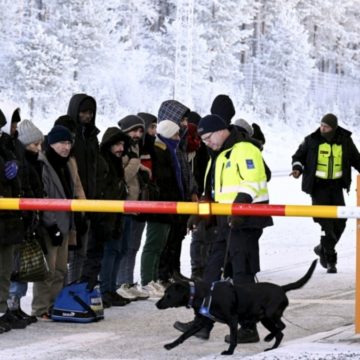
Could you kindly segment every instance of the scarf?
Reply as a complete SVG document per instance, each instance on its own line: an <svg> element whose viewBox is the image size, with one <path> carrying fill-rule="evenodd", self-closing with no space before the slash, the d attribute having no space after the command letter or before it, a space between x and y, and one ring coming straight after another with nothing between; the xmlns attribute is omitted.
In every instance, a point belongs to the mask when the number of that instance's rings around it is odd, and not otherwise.
<svg viewBox="0 0 360 360"><path fill-rule="evenodd" d="M182 175L180 163L178 158L176 154L176 150L179 145L179 140L176 140L165 138L159 134L156 135L166 144L166 145L169 150L172 159L173 169L174 167L177 182L181 195L182 199L184 199L185 198L184 193L184 188L182 179Z"/></svg>

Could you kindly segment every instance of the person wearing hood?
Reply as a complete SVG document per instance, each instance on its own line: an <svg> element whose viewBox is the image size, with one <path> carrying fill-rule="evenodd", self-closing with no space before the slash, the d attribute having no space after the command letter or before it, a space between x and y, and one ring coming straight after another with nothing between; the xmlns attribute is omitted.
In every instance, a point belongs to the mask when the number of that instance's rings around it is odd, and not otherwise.
<svg viewBox="0 0 360 360"><path fill-rule="evenodd" d="M103 222L106 224L105 242L100 274L100 286L104 307L117 306L123 306L131 302L117 294L117 275L122 255L121 251L122 235L122 215L118 213L102 213ZM105 132L100 143L100 152L101 156L99 161L103 161L105 170L103 177L103 188L99 189L101 192L101 198L108 200L125 200L127 196L127 186L125 182L124 167L123 168L122 158L128 147L131 139L117 127L108 127Z"/></svg>
<svg viewBox="0 0 360 360"><path fill-rule="evenodd" d="M97 193L97 182L102 180L93 175L98 173L99 142L97 136L100 132L96 125L96 115L97 105L94 98L84 93L80 93L72 96L69 103L67 113L75 122L76 126L73 153L78 167L78 171L86 199L96 199ZM100 269L102 256L103 240L101 235L103 231L101 222L96 221L96 214L87 215L89 231L82 236L81 241L81 248L77 250L80 263L77 265L78 273L72 273L72 280L81 280L87 282L90 289L96 284Z"/></svg>
<svg viewBox="0 0 360 360"><path fill-rule="evenodd" d="M227 126L229 126L231 122L231 120L235 114L235 110L234 105L232 100L228 95L220 94L214 98L214 99L212 103L211 108L210 110L211 114L220 116L225 122Z"/></svg>
<svg viewBox="0 0 360 360"><path fill-rule="evenodd" d="M198 187L188 159L186 150L187 146L188 122L188 116L191 110L181 103L175 100L166 100L161 105L158 112L158 127L165 120L175 123L179 128L180 141L176 149L177 157L180 164L180 172L182 180L182 197L183 201L189 201L198 202ZM174 276L181 276L181 268L180 261L182 242L185 237L188 217L184 215L177 218L177 221L172 223L168 241L161 257L160 264L160 279L165 282Z"/></svg>
<svg viewBox="0 0 360 360"><path fill-rule="evenodd" d="M68 244L69 233L73 223L73 213L65 211L42 211L40 220L41 224L41 235L44 240L47 251L46 257L49 267L50 273L46 280L37 282L33 286L32 315L37 317L42 320L49 320L51 316L50 313L56 297L63 287L65 277L67 272ZM55 125L50 131L47 136L47 145L44 153L40 153L38 158L42 165L41 179L44 185L44 192L48 198L68 199L72 199L76 198L75 187L75 183L81 180L72 173L68 163L73 142L72 136L68 129L59 125Z"/></svg>
<svg viewBox="0 0 360 360"><path fill-rule="evenodd" d="M302 190L311 196L313 205L323 205L344 206L345 204L343 189L349 192L351 183L351 168L353 167L360 173L360 154L351 137L351 132L339 126L337 117L333 113L328 113L321 118L320 126L317 130L306 137L292 157L292 171L290 175L297 179L302 175ZM318 223L321 228L320 244L314 247L314 251L320 258L320 264L327 269L327 273L337 273L337 253L335 248L346 226L346 219L336 219L314 218L314 222Z"/></svg>
<svg viewBox="0 0 360 360"><path fill-rule="evenodd" d="M14 253L17 245L23 242L25 234L24 220L20 211L2 211L0 214L0 333L14 329L23 329L30 323L21 316L14 313L9 308L9 295L11 274L13 269L13 263ZM7 119L0 108L0 196L10 198L21 198L24 194L23 179L22 172L23 168L19 166L19 162L16 154L12 137L8 133L3 131L4 128L7 124Z"/></svg>

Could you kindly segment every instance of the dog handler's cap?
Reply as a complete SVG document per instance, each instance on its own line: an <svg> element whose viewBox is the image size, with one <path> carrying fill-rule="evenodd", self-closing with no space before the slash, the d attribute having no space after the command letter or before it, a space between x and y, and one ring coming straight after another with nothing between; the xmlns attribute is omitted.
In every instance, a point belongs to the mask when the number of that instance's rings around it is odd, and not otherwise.
<svg viewBox="0 0 360 360"><path fill-rule="evenodd" d="M198 125L198 127L197 131L199 136L201 136L207 133L209 133L219 131L227 128L227 126L224 120L219 116L214 114L215 115L208 115L201 119Z"/></svg>

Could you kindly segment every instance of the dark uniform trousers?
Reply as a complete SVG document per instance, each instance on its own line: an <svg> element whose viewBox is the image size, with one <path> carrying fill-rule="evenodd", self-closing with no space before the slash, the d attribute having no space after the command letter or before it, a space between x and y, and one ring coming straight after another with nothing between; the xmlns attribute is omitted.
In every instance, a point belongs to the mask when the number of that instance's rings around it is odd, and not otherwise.
<svg viewBox="0 0 360 360"><path fill-rule="evenodd" d="M311 196L313 205L322 205L345 206L343 191L339 180L322 180L315 184L313 192ZM330 255L335 254L335 247L345 229L346 223L346 219L336 219L318 218L314 218L314 221L318 223L321 227L322 231L324 231L325 235L321 236L321 244L325 252Z"/></svg>

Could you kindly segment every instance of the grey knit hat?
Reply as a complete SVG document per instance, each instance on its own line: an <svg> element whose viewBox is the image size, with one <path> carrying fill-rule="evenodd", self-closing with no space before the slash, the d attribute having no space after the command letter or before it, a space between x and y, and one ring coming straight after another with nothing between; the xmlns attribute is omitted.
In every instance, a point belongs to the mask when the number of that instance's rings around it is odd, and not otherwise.
<svg viewBox="0 0 360 360"><path fill-rule="evenodd" d="M18 138L24 146L34 143L41 141L41 143L44 139L44 136L40 129L35 126L32 121L28 120L24 119L26 120L21 121L18 126L17 128L18 134Z"/></svg>
<svg viewBox="0 0 360 360"><path fill-rule="evenodd" d="M118 124L121 130L126 133L137 128L141 128L140 127L144 130L145 130L145 124L144 120L140 117L136 115L128 115L119 121Z"/></svg>
<svg viewBox="0 0 360 360"><path fill-rule="evenodd" d="M236 121L235 119L234 125L240 128L240 130L244 130L250 137L252 137L254 133L254 131L252 127L246 120L242 119L237 119Z"/></svg>

